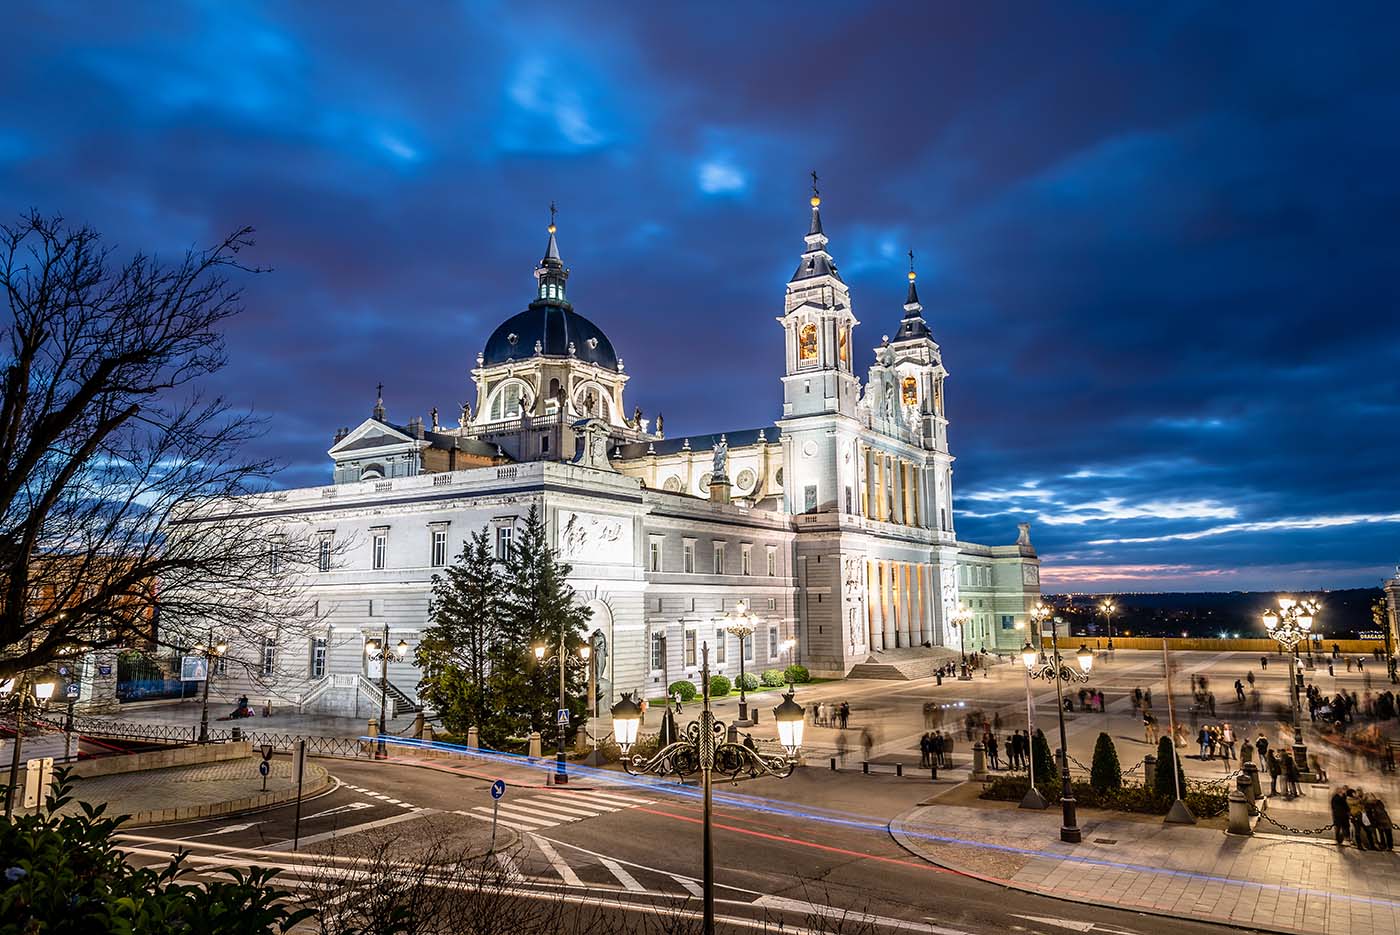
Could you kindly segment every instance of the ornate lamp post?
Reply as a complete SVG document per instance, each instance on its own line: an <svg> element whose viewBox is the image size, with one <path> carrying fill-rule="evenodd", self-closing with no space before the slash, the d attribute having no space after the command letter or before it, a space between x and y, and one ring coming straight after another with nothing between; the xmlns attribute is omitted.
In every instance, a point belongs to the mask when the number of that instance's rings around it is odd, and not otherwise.
<svg viewBox="0 0 1400 935"><path fill-rule="evenodd" d="M202 695L202 707L198 743L203 744L208 742L208 702L210 682L214 673L214 659L223 656L227 650L227 643L222 640L215 643L212 636L212 627L207 632L207 639L204 645L195 647L196 651L205 656L206 662L205 678Z"/></svg>
<svg viewBox="0 0 1400 935"><path fill-rule="evenodd" d="M1023 659L1030 679L1054 680L1057 690L1057 710L1061 756L1060 761L1062 789L1062 817L1061 840L1068 843L1080 843L1082 837L1076 818L1076 803L1073 797L1068 761L1066 730L1064 720L1063 683L1070 681L1087 681L1093 662L1093 654L1083 643L1076 654L1079 665L1078 671L1062 661L1058 648L1055 627L1060 621L1060 617L1051 617L1053 658L1051 662L1040 664L1037 656L1029 646L1023 651ZM1043 605L1038 605L1032 614L1043 619L1046 611Z"/></svg>
<svg viewBox="0 0 1400 935"><path fill-rule="evenodd" d="M754 723L749 717L746 697L745 674L745 647L755 631L757 618L749 609L748 600L740 599L732 612L725 617L725 629L727 633L735 635L740 641L739 711L736 725L748 726Z"/></svg>
<svg viewBox="0 0 1400 935"><path fill-rule="evenodd" d="M15 732L4 814L7 821L12 815L20 761L24 726L27 717L44 709L53 695L55 682L48 680L31 684L27 674L23 673L0 684L0 704L14 712L15 722Z"/></svg>
<svg viewBox="0 0 1400 935"><path fill-rule="evenodd" d="M966 604L961 604L949 623L957 628L960 636L960 657L961 661L958 680L968 680L972 678L967 660L965 645L965 631L970 622L974 619L974 614Z"/></svg>
<svg viewBox="0 0 1400 935"><path fill-rule="evenodd" d="M1394 650L1386 600L1382 597L1377 599L1372 606L1372 615L1374 624L1384 632L1386 647L1385 651L1388 675L1392 683L1396 683L1396 677L1394 665Z"/></svg>
<svg viewBox="0 0 1400 935"><path fill-rule="evenodd" d="M1019 807L1030 809L1045 809L1047 804L1035 785L1034 739L1035 735L1033 694L1031 684L1030 673L1039 660L1039 652L1028 641L1024 644L1021 655L1026 673L1025 683L1028 727L1028 746L1027 753L1029 788Z"/></svg>
<svg viewBox="0 0 1400 935"><path fill-rule="evenodd" d="M561 628L560 639L555 658L559 665L559 683L558 710L561 714L561 721L557 722L556 770L554 776L554 781L558 786L567 784L566 722L562 722L562 718L567 712L566 679L567 671L566 662L565 633ZM586 644L579 649L580 658L592 668L590 647ZM545 659L547 650L543 645L537 645L533 651L537 662L542 664ZM588 703L586 710L592 710L592 704Z"/></svg>
<svg viewBox="0 0 1400 935"><path fill-rule="evenodd" d="M623 767L631 775L644 774L686 776L699 772L703 794L703 931L708 935L714 934L714 873L712 839L712 774L716 772L734 779L744 773L756 778L760 773L785 778L791 775L799 752L805 720L805 709L793 701L794 691L785 692L783 703L773 710L785 754L767 754L729 737L725 724L715 718L710 708L708 643L702 645L702 680L703 706L699 720L690 722L673 742L667 744L649 758L628 755L635 740L640 719L640 709L627 692L612 709L615 736L623 754Z"/></svg>
<svg viewBox="0 0 1400 935"><path fill-rule="evenodd" d="M387 755L383 736L387 730L386 716L387 712L387 670L389 662L396 657L400 660L404 658L409 647L405 640L401 639L393 651L389 649L389 624L385 622L383 640L369 640L366 644L366 654L371 660L378 661L380 665L381 708L378 725L378 735L376 755L380 759Z"/></svg>
<svg viewBox="0 0 1400 935"><path fill-rule="evenodd" d="M1292 721L1295 735L1293 747L1294 759L1301 774L1309 774L1307 749L1303 741L1298 683L1296 648L1299 642L1307 640L1312 629L1315 616L1320 610L1320 603L1311 599L1296 600L1290 597L1279 597L1277 611L1271 608L1263 612L1263 620L1267 633L1279 643L1281 650L1288 655Z"/></svg>
<svg viewBox="0 0 1400 935"><path fill-rule="evenodd" d="M1107 622L1108 636L1108 642L1107 647L1111 652L1114 648L1112 618L1118 608L1114 602L1109 598L1105 598L1098 607L1105 616Z"/></svg>

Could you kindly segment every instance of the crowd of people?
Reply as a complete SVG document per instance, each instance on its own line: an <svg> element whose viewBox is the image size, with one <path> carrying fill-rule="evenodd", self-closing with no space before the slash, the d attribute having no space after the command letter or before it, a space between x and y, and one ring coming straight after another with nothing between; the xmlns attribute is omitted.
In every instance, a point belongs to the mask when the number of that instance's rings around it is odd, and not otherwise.
<svg viewBox="0 0 1400 935"><path fill-rule="evenodd" d="M1340 846L1350 840L1359 848L1375 850L1393 850L1393 824L1384 803L1380 798L1361 789L1343 785L1334 792L1330 800L1330 807L1336 844Z"/></svg>

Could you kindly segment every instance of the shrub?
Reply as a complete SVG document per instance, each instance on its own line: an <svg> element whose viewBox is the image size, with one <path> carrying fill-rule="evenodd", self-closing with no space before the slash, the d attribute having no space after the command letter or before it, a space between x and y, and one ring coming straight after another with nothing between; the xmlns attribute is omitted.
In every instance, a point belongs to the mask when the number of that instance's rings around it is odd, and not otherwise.
<svg viewBox="0 0 1400 935"><path fill-rule="evenodd" d="M759 688L760 683L758 677L750 673L745 673L735 680L737 685L746 691L753 691Z"/></svg>
<svg viewBox="0 0 1400 935"><path fill-rule="evenodd" d="M1173 771L1173 758L1180 773L1183 793L1186 788L1186 776L1179 757L1177 757L1170 737L1164 736L1159 741L1154 779L1154 791L1169 802L1174 801L1176 794L1176 776Z"/></svg>
<svg viewBox="0 0 1400 935"><path fill-rule="evenodd" d="M1059 786L1058 771L1051 753L1049 745L1042 730L1037 729L1032 742L1032 754L1037 788L1045 795L1059 795L1055 791Z"/></svg>
<svg viewBox="0 0 1400 935"><path fill-rule="evenodd" d="M710 678L710 695L715 698L727 696L731 691L731 680L722 675L715 675Z"/></svg>
<svg viewBox="0 0 1400 935"><path fill-rule="evenodd" d="M1122 787L1122 772L1116 749L1109 734L1101 731L1096 743L1092 760L1090 784L1096 791L1103 793Z"/></svg>
<svg viewBox="0 0 1400 935"><path fill-rule="evenodd" d="M1096 790L1091 783L1082 781L1072 781L1072 791L1079 806L1148 814L1166 814L1174 799L1159 796L1140 785L1128 785L1105 791ZM1186 794L1187 805L1197 817L1214 817L1228 810L1228 796L1222 787L1198 788L1193 786ZM1004 774L996 776L985 783L980 798L999 801L1021 801L1030 786L1025 775ZM1041 793L1051 800L1058 799L1060 791L1057 779L1052 796L1041 786Z"/></svg>
<svg viewBox="0 0 1400 935"><path fill-rule="evenodd" d="M798 684L809 682L811 677L808 668L800 664L792 664L787 667L784 673L787 681Z"/></svg>
<svg viewBox="0 0 1400 935"><path fill-rule="evenodd" d="M762 672L760 677L761 685L768 687L777 687L787 684L783 670L773 669L769 669Z"/></svg>
<svg viewBox="0 0 1400 935"><path fill-rule="evenodd" d="M689 681L682 680L671 683L668 687L668 696L673 697L679 692L682 702L688 702L693 701L698 694L695 685Z"/></svg>

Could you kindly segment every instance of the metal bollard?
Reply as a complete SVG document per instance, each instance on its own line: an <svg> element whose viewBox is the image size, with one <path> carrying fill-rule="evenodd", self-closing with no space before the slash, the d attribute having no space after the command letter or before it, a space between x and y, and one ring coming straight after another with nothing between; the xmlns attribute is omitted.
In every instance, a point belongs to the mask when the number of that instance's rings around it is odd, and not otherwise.
<svg viewBox="0 0 1400 935"><path fill-rule="evenodd" d="M837 771L837 759L833 756L830 760L830 767L831 771Z"/></svg>
<svg viewBox="0 0 1400 935"><path fill-rule="evenodd" d="M1144 757L1143 765L1144 773L1144 788L1150 792L1154 789L1156 769L1156 759L1155 755L1149 754Z"/></svg>
<svg viewBox="0 0 1400 935"><path fill-rule="evenodd" d="M1234 835L1251 836L1253 832L1250 820L1250 813L1251 803L1249 797L1241 787L1241 783L1228 794L1228 822L1227 833Z"/></svg>
<svg viewBox="0 0 1400 935"><path fill-rule="evenodd" d="M869 767L870 765L868 761L862 761L862 770L863 774L868 775L869 773Z"/></svg>
<svg viewBox="0 0 1400 935"><path fill-rule="evenodd" d="M938 778L938 774L936 762L930 766L931 782L936 782Z"/></svg>
<svg viewBox="0 0 1400 935"><path fill-rule="evenodd" d="M902 763L896 763L896 773L897 777L902 777L903 773L902 772Z"/></svg>
<svg viewBox="0 0 1400 935"><path fill-rule="evenodd" d="M973 745L973 760L971 778L974 781L984 781L988 779L988 773L986 767L986 760L985 749L980 740Z"/></svg>

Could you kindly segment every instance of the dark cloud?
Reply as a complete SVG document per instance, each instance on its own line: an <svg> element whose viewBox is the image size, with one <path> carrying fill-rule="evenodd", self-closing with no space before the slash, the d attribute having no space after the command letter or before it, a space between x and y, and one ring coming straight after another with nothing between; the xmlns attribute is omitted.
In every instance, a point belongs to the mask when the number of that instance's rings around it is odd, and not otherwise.
<svg viewBox="0 0 1400 935"><path fill-rule="evenodd" d="M221 389L270 417L265 448L288 461L288 485L323 481L330 433L366 415L382 378L392 415L456 410L477 350L496 323L528 302L548 201L557 198L572 299L610 334L632 375L628 397L681 433L763 424L778 412L781 335L774 320L805 229L805 172L820 169L831 248L853 288L864 349L897 326L905 249L919 253L921 294L947 363L962 536L1007 541L1018 519L1031 519L1051 584L1148 589L1372 584L1396 556L1400 346L1395 330L1400 105L1391 39L1397 19L1388 6L1250 8L1048 5L770 7L486 4L405 6L122 5L59 3L8 10L13 53L0 61L0 212L36 207L95 225L123 247L175 252L246 223L258 227L257 260L275 271L251 279Z"/></svg>

